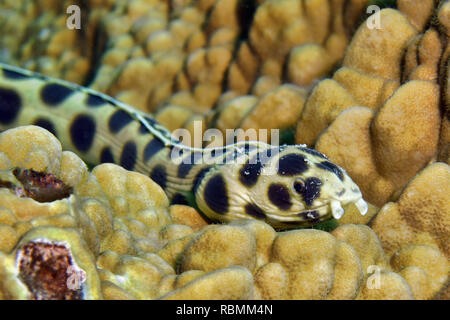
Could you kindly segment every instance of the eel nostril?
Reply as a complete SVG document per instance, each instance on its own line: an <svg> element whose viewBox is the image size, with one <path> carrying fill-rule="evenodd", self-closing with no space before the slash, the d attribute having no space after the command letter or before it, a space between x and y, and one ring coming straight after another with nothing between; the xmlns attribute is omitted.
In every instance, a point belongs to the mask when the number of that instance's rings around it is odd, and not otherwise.
<svg viewBox="0 0 450 320"><path fill-rule="evenodd" d="M345 188L344 188L335 194L339 197L343 196L346 191Z"/></svg>
<svg viewBox="0 0 450 320"><path fill-rule="evenodd" d="M304 192L305 188L305 183L302 178L297 178L294 183L294 188L297 193L302 194Z"/></svg>

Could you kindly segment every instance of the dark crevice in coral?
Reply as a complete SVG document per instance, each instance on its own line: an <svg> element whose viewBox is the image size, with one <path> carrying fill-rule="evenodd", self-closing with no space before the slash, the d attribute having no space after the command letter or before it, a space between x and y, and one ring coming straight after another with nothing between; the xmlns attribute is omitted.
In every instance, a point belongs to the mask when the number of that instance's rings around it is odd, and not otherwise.
<svg viewBox="0 0 450 320"><path fill-rule="evenodd" d="M326 44L326 43L333 32L333 29L334 17L330 16L330 17L327 22L327 33L322 45ZM329 9L332 13L335 9L332 2L330 2L328 3ZM306 15L306 7L304 10Z"/></svg>
<svg viewBox="0 0 450 320"><path fill-rule="evenodd" d="M362 7L359 13L359 15L354 21L351 19L346 19L345 13L347 12L347 8L345 6L343 10L344 16L344 24L347 35L348 36L350 41L352 40L353 36L363 23L366 23L368 18L373 15L373 12L368 14L367 9L369 5L367 5ZM352 1L348 0L348 4L351 6ZM382 9L384 8L379 8Z"/></svg>
<svg viewBox="0 0 450 320"><path fill-rule="evenodd" d="M414 49L414 54L415 58L416 68L421 64L419 51L420 45L423 39L423 35L421 34L417 41L416 36L414 36L408 40L409 41L404 49L404 51L400 61L400 83L403 84L407 82L410 75L405 72L407 58L410 51L410 49ZM415 43L412 42L417 42Z"/></svg>
<svg viewBox="0 0 450 320"><path fill-rule="evenodd" d="M356 25L354 26L350 26L350 21L346 19L343 19L343 22L344 28L348 37L355 32L357 27L359 27L359 24L361 23L356 23ZM345 0L345 1L342 8L343 15L345 15L345 12L347 12L347 8L350 2L349 0ZM331 5L330 3L329 5Z"/></svg>
<svg viewBox="0 0 450 320"><path fill-rule="evenodd" d="M9 189L14 190L15 187L14 184L8 181L4 181L0 180L0 188L5 188Z"/></svg>
<svg viewBox="0 0 450 320"><path fill-rule="evenodd" d="M372 5L376 5L380 7L381 9L388 8L397 8L397 0L370 0L368 6Z"/></svg>
<svg viewBox="0 0 450 320"><path fill-rule="evenodd" d="M221 115L223 110L223 107L219 112L219 107L220 107L217 102L216 102L212 109L212 110L216 111L212 114L211 120L207 124L207 129L211 128L215 128L217 124L217 122Z"/></svg>
<svg viewBox="0 0 450 320"><path fill-rule="evenodd" d="M441 89L440 92L440 101L439 105L442 118L446 117L449 122L450 120L450 104L448 100L448 94L446 91L448 79L447 79L449 70L450 56L447 56L447 60L443 62L445 52L445 48L447 48L448 42L447 31L441 24L438 19L437 14L445 1L439 0L435 0L435 10L428 22L426 30L433 28L438 32L439 37L442 47L441 54L439 58L439 62L437 66L437 75L438 77L437 82Z"/></svg>
<svg viewBox="0 0 450 320"><path fill-rule="evenodd" d="M416 49L416 56L417 66L421 65L422 63L421 59L420 54L419 48L421 48L423 39L424 39L424 35L421 35L419 38Z"/></svg>
<svg viewBox="0 0 450 320"><path fill-rule="evenodd" d="M19 276L28 288L35 300L79 300L83 299L82 284L85 276L84 271L75 268L71 254L68 248L61 244L49 243L45 242L31 241L24 245L20 250L18 254L18 260Z"/></svg>
<svg viewBox="0 0 450 320"><path fill-rule="evenodd" d="M239 27L240 29L239 34L234 43L231 62L225 72L224 77L221 84L222 92L226 92L228 88L228 82L230 69L234 62L236 62L241 46L247 43L251 52L254 54L254 51L250 44L249 39L249 32L253 22L254 15L257 9L257 5L254 0L239 0L236 7L236 16L239 22Z"/></svg>
<svg viewBox="0 0 450 320"><path fill-rule="evenodd" d="M251 46L249 39L249 35L250 29L253 23L253 19L257 8L257 5L254 0L239 0L236 7L236 14L239 24L240 31L238 36L235 41L233 48L232 57L232 61L226 70L224 76L223 80L221 84L222 92L226 92L228 88L228 82L230 69L233 63L237 61L238 55L242 45L247 44L249 48L253 55L256 54L254 50Z"/></svg>
<svg viewBox="0 0 450 320"><path fill-rule="evenodd" d="M15 168L12 173L22 185L20 186L15 185L11 182L7 181L0 181L0 187L4 187L13 190L18 196L31 198L39 202L50 202L62 199L67 198L73 193L73 188L64 184L61 180L57 179L53 174L43 173L28 169Z"/></svg>
<svg viewBox="0 0 450 320"><path fill-rule="evenodd" d="M429 29L433 27L439 28L438 27L437 25L439 24L436 14L438 11L438 6L439 0L434 0L433 12L428 19L424 26L423 31L424 32Z"/></svg>
<svg viewBox="0 0 450 320"><path fill-rule="evenodd" d="M88 57L91 56L91 50L90 46L91 44L87 41L88 39L87 30L83 26L89 25L88 24L88 19L90 10L89 5L87 0L78 0L78 4L80 8L80 11L81 15L80 20L81 28L76 30L78 34L77 43L80 46L82 54L83 54Z"/></svg>
<svg viewBox="0 0 450 320"><path fill-rule="evenodd" d="M240 26L240 30L239 39L243 40L247 40L249 36L249 32L252 25L254 16L257 8L257 5L254 0L239 0L237 5L236 12Z"/></svg>
<svg viewBox="0 0 450 320"><path fill-rule="evenodd" d="M226 92L228 90L229 74L230 70L234 63L237 63L237 59L240 48L240 47L243 43L242 41L239 45L240 40L237 38L233 47L231 62L230 62L225 70L221 83L221 90L222 94ZM217 106L218 99L213 106L214 110Z"/></svg>
<svg viewBox="0 0 450 320"><path fill-rule="evenodd" d="M441 115L447 119L449 122L450 120L450 104L448 100L448 97L450 93L445 90L449 87L445 84L449 81L448 77L450 65L450 57L448 57L446 61L442 65L442 71L440 70L437 72L441 71L443 75L438 78L441 79L441 83L439 83L442 89L440 91L440 107Z"/></svg>
<svg viewBox="0 0 450 320"><path fill-rule="evenodd" d="M212 5L206 10L205 14L205 18L203 22L202 22L200 26L201 30L203 30L207 36L208 40L209 39L211 38L211 34L209 28L211 17L212 12L215 6L216 5ZM209 44L206 45L209 46Z"/></svg>
<svg viewBox="0 0 450 320"><path fill-rule="evenodd" d="M407 81L408 76L409 75L405 73L405 69L407 56L408 47L404 47L400 62L400 73L399 78L402 85L405 81Z"/></svg>
<svg viewBox="0 0 450 320"><path fill-rule="evenodd" d="M89 56L91 61L89 63L91 67L89 71L84 80L83 86L89 87L94 80L100 67L102 62L102 58L106 48L108 40L108 37L102 23L99 23L96 27L94 32L93 41L93 46L92 51Z"/></svg>
<svg viewBox="0 0 450 320"><path fill-rule="evenodd" d="M288 79L289 69L289 65L290 57L293 51L292 49L291 49L283 60L282 62L281 75L281 79L283 83L290 83L290 81Z"/></svg>

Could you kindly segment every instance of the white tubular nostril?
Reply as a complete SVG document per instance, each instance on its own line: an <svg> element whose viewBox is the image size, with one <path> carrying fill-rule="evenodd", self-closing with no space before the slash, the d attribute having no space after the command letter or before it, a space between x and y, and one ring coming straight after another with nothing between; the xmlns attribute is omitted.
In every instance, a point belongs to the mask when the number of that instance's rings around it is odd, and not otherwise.
<svg viewBox="0 0 450 320"><path fill-rule="evenodd" d="M339 219L343 216L344 212L344 210L342 207L340 202L336 200L333 200L330 202L332 214L335 219Z"/></svg>
<svg viewBox="0 0 450 320"><path fill-rule="evenodd" d="M368 206L366 202L361 198L356 202L355 201L355 205L358 209L362 215L364 215L366 214L368 210Z"/></svg>

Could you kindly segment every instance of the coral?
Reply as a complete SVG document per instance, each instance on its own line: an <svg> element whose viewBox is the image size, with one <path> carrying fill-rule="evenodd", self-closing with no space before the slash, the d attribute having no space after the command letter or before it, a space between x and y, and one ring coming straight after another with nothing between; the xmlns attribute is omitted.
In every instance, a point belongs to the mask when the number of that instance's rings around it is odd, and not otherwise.
<svg viewBox="0 0 450 320"><path fill-rule="evenodd" d="M338 240L326 232L314 230L301 230L282 233L277 236L273 243L271 265L267 267L263 266L258 272L255 281L262 286L260 290L264 291L270 296L277 299L349 299L356 295L363 275L360 262L355 251L350 245ZM270 279L275 277L283 279L282 295L277 297L275 293L280 291L276 284L273 292ZM282 272L278 276L274 271Z"/></svg>
<svg viewBox="0 0 450 320"><path fill-rule="evenodd" d="M406 76L411 80L418 79L436 81L439 75L438 74L440 55L442 51L442 45L437 31L433 29L429 29L423 34L421 34L413 38L408 47L405 56L405 64L404 77Z"/></svg>
<svg viewBox="0 0 450 320"><path fill-rule="evenodd" d="M411 300L415 298L407 281L402 277L398 274L394 272L384 270L378 273L375 279L367 279L371 284L363 287L359 293L356 299L361 300Z"/></svg>
<svg viewBox="0 0 450 320"><path fill-rule="evenodd" d="M395 200L408 181L431 161L445 144L442 138L439 146L439 133L441 125L439 76L438 72L442 51L442 42L437 31L432 28L419 35L411 22L417 26L430 19L431 13L429 9L425 11L412 22L398 10L385 9L380 12L381 29L372 29L366 24L361 24L348 47L341 68L336 71L332 79L323 80L313 89L306 102L296 129L296 142L311 145L347 170L351 177L360 187L365 198L374 205L381 206L390 200ZM401 7L412 15L418 14L417 8L413 6L407 1L403 1Z"/></svg>
<svg viewBox="0 0 450 320"><path fill-rule="evenodd" d="M259 61L258 57L252 50L248 42L242 42L238 49L235 59L231 62L228 71L228 75L227 79L229 90L239 94L245 94L249 92L257 75L259 66Z"/></svg>
<svg viewBox="0 0 450 320"><path fill-rule="evenodd" d="M174 8L173 19L169 20L168 5L156 2L150 4L135 0L108 15L103 16L101 20L108 38L108 46L103 58L103 62L91 86L110 94L145 111L152 111L168 102L183 106L190 106L197 112L203 112L211 108L221 91L220 85L231 57L231 48L229 44L233 42L236 36L236 23L229 19L234 13L237 1L219 1L213 6L187 6ZM138 73L145 74L145 79L159 79L149 85L148 80L133 83L126 81L127 75L137 73L133 70L139 70ZM144 57L149 65L146 70L139 68L138 60ZM134 15L130 14L132 6L151 7L151 10L137 10ZM216 18L205 24L206 14L211 8L210 16ZM124 42L116 40L124 37L128 39L126 47L120 44ZM121 28L116 28L118 19L125 20ZM119 67L120 72L115 71L110 67ZM204 22L205 31L201 26Z"/></svg>
<svg viewBox="0 0 450 320"><path fill-rule="evenodd" d="M391 264L394 270L404 277L410 285L415 298L423 300L432 298L445 286L448 279L448 274L450 267L448 260L438 249L425 245L407 245L395 253L391 259Z"/></svg>
<svg viewBox="0 0 450 320"><path fill-rule="evenodd" d="M17 299L98 299L102 298L99 278L96 271L94 258L80 237L79 233L72 229L52 227L44 227L31 230L24 235L17 244L14 250L8 255L2 256L1 261L2 273L6 276L2 278L2 287L5 296Z"/></svg>
<svg viewBox="0 0 450 320"><path fill-rule="evenodd" d="M105 252L113 252L117 255L141 255L151 269L163 261L148 256L149 252L158 250L164 241L156 236L150 237L147 229L155 228L157 232L172 221L167 210L169 203L164 191L146 176L126 170L111 164L98 165L92 172L88 172L85 164L72 152L62 151L59 141L47 131L39 127L27 126L9 130L0 134L0 151L9 161L1 175L2 187L0 191L1 202L0 247L3 252L1 267L3 296L14 298L57 299L102 299L99 271L96 267L96 258ZM116 272L133 280L141 271L131 263L125 263L126 267L118 267ZM75 292L68 292L65 283L70 283L72 276L85 284ZM34 191L43 184L44 188L39 191L39 202L33 198L35 192L21 192L21 184ZM61 195L58 188L62 182L70 187L69 192ZM16 256L24 256L22 265L15 265ZM48 265L54 265L54 273L47 274ZM137 293L131 292L134 297L144 297ZM165 272L170 268L166 267L160 272ZM40 173L24 168L32 168Z"/></svg>
<svg viewBox="0 0 450 320"><path fill-rule="evenodd" d="M223 227L208 228L192 240L189 245L184 251L179 267L181 271L194 270L201 270L206 272L231 266L236 265L242 266L251 271L254 269L256 261L255 262L256 243L254 238L251 233L242 228L230 226L221 226Z"/></svg>
<svg viewBox="0 0 450 320"><path fill-rule="evenodd" d="M440 136L438 160L450 164L450 79L450 69L444 67L449 65L450 55L450 46L448 43L444 50L439 67L441 71L439 75L442 94L443 105L441 109L442 111L443 117ZM448 21L450 13L450 4L447 2L443 2L437 14L437 19L441 27L440 30L447 38L450 36L450 25Z"/></svg>
<svg viewBox="0 0 450 320"><path fill-rule="evenodd" d="M371 29L367 24L362 24L354 36L348 48L343 61L343 66L352 68L363 73L387 79L399 79L401 72L401 57L406 43L416 32L415 28L410 24L406 17L396 10L390 9L385 9L380 12L380 23L383 27L380 29ZM382 51L384 54L377 54Z"/></svg>
<svg viewBox="0 0 450 320"><path fill-rule="evenodd" d="M175 223L184 224L182 225L190 226L193 230L197 231L203 227L207 225L207 223L203 216L201 216L194 208L183 205L173 205L169 207L169 211L172 221Z"/></svg>
<svg viewBox="0 0 450 320"><path fill-rule="evenodd" d="M67 20L66 8L70 5L75 4L85 8L77 1L34 1L15 8L9 8L12 4L8 4L0 10L0 17L5 16L3 22L6 28L2 30L2 47L8 48L5 61L14 61L23 65L30 69L78 83L84 83L90 72L90 64L93 59L95 52L87 48L94 45L95 37L95 30L99 19L104 13L104 9L111 9L111 3L105 2L98 4L92 2L84 3L90 11L89 19L84 20L86 32L83 39L85 46L80 46L80 34L75 30L69 29L66 24Z"/></svg>
<svg viewBox="0 0 450 320"><path fill-rule="evenodd" d="M243 130L254 129L252 130L264 129L268 130L267 139L270 139L271 135L270 129L280 129L289 128L295 125L295 119L298 119L299 115L301 114L306 96L306 91L303 89L294 85L289 84L285 84L274 89L268 92L263 96L260 99L250 111L240 125ZM264 138L259 137L259 140L264 140Z"/></svg>
<svg viewBox="0 0 450 320"><path fill-rule="evenodd" d="M221 83L232 55L231 50L223 46L217 46L206 49L201 48L191 53L187 61L186 69L186 73L189 82L196 84L192 88L192 94L197 102L202 106L211 107L219 97L221 93Z"/></svg>
<svg viewBox="0 0 450 320"><path fill-rule="evenodd" d="M193 280L181 288L177 289L162 297L162 299L173 300L187 299L196 300L212 299L215 300L246 300L254 298L254 292L253 279L251 273L246 269L242 267L230 267L228 268L220 269L206 274L198 278Z"/></svg>
<svg viewBox="0 0 450 320"><path fill-rule="evenodd" d="M167 291L171 288L177 289L162 298L233 298L290 299L324 299L379 298L383 299L394 298L413 298L408 282L397 273L390 271L390 267L377 236L369 227L360 225L348 225L340 227L331 234L316 230L300 230L278 233L266 224L258 221L240 220L226 225L206 227L193 234L169 241L158 254L181 274L177 278L189 274L195 279L184 287L178 289L175 284L175 276L166 279ZM210 291L215 287L212 277L227 272L231 269L239 272L237 277L244 277L240 270L252 275L253 279L243 280L234 293L218 293ZM376 294L370 293L371 269L375 266L382 270L381 285ZM232 289L239 284L233 281ZM249 288L253 280L254 289ZM394 284L387 283L394 278ZM226 277L222 281L229 281ZM243 289L246 295L242 296Z"/></svg>
<svg viewBox="0 0 450 320"><path fill-rule="evenodd" d="M397 202L390 202L383 206L370 225L378 235L383 245L384 249L389 256L407 244L426 244L438 249L448 258L450 254L449 244L450 226L450 222L448 213L450 209L448 200L449 188L450 170L448 165L443 163L433 163L428 166L410 181L401 194Z"/></svg>
<svg viewBox="0 0 450 320"><path fill-rule="evenodd" d="M386 254L390 257L393 269L403 276L410 284L414 296L418 299L431 299L444 288L448 279L448 259L450 251L448 247L450 230L448 198L449 189L448 182L450 178L448 165L443 163L432 163L411 180L400 196L397 202L390 202L384 205L371 223L373 230L378 234Z"/></svg>
<svg viewBox="0 0 450 320"><path fill-rule="evenodd" d="M224 102L220 103L215 114L210 122L216 128L222 131L225 140L218 144L216 143L211 145L216 145L234 143L234 137L238 141L247 139L264 141L268 142L271 138L272 129L291 129L295 124L295 119L297 119L302 111L307 91L300 87L290 84L283 84L285 85L276 86L258 98L253 95L245 95L227 99L223 97ZM237 128L237 130L229 130L227 129Z"/></svg>
<svg viewBox="0 0 450 320"><path fill-rule="evenodd" d="M224 133L226 138L226 130L230 128L238 128L242 120L252 109L256 104L258 100L257 98L251 95L246 95L233 98L219 105L215 118L213 123L214 127L220 130Z"/></svg>
<svg viewBox="0 0 450 320"><path fill-rule="evenodd" d="M377 235L374 231L367 226L363 225L347 224L339 227L331 232L336 238L349 244L356 250L360 259L362 268L364 273L367 274L369 266L377 266L383 269L389 269L389 264Z"/></svg>
<svg viewBox="0 0 450 320"><path fill-rule="evenodd" d="M439 92L437 86L429 82L417 80L408 82L397 90L379 111L372 123L372 132L374 156L379 170L384 177L389 177L390 181L398 188L402 187L422 168L428 163L436 153L440 119L438 107L438 98ZM422 92L420 99L414 92Z"/></svg>
<svg viewBox="0 0 450 320"><path fill-rule="evenodd" d="M440 292L447 279L448 261L438 249L444 244L431 246L403 244L392 249L398 251L391 258L390 266L381 244L389 240L381 233L381 241L368 226L347 224L339 227L331 233L317 230L296 230L278 233L266 223L254 220L241 220L222 225L209 225L195 209L182 205L169 206L169 201L161 188L147 177L112 164L99 165L88 171L85 164L72 152L62 151L59 142L43 128L27 126L6 131L0 134L0 152L3 158L2 184L15 179L12 169L18 166L37 166L46 175L34 174L24 176L35 182L59 185L63 183L71 187L70 193L59 199L46 198L44 203L11 191L10 186L2 185L0 192L0 287L1 297L11 299L292 299L428 299ZM429 181L425 172L410 183L406 198L401 195L398 206L408 208L411 195L427 192L444 195L447 190L435 191L442 187L439 181ZM444 164L433 164L429 171L447 181L447 176L439 171ZM379 213L375 220L375 226L383 215ZM16 144L6 143L15 138ZM38 141L44 147L35 147ZM437 204L442 204L438 197Z"/></svg>
<svg viewBox="0 0 450 320"><path fill-rule="evenodd" d="M179 128L182 128L189 118L193 117L193 112L188 108L175 105L168 105L161 109L156 113L155 118L159 123L165 126L168 130L173 131Z"/></svg>
<svg viewBox="0 0 450 320"><path fill-rule="evenodd" d="M281 1L264 1L256 10L252 25L249 31L249 41L263 63L261 67L262 75L269 75L281 78L282 65L285 58L290 55L288 66L290 80L299 85L311 83L315 76L319 76L330 70L331 66L342 57L348 40L347 31L352 29L364 5L364 1L354 1L348 6L354 8L353 12L349 11L344 15L343 10L343 3L339 1L308 1L285 0ZM307 62L303 59L313 59L317 62L315 66L310 66L309 71L299 69ZM320 57L306 57L309 49L318 48L316 52ZM305 47L295 48L306 43L314 43ZM344 27L344 19L347 25Z"/></svg>
<svg viewBox="0 0 450 320"><path fill-rule="evenodd" d="M146 110L147 99L148 93L151 88L148 87L148 79L155 76L155 68L153 62L141 57L136 57L126 61L116 70L115 82L111 84L107 92L112 95L117 97L119 100L132 105L139 109ZM100 89L93 85L92 87L96 89Z"/></svg>
<svg viewBox="0 0 450 320"><path fill-rule="evenodd" d="M266 93L273 89L274 89L279 86L281 81L276 77L274 77L269 75L265 75L257 78L252 88L252 94L258 97L261 97Z"/></svg>
<svg viewBox="0 0 450 320"><path fill-rule="evenodd" d="M36 171L47 171L54 174L59 168L61 164L62 147L59 141L49 132L39 127L31 126L26 127L11 129L0 134L0 150L10 161L14 160L14 164L16 167L32 169ZM22 147L18 151L18 146ZM35 143L28 143L31 141Z"/></svg>
<svg viewBox="0 0 450 320"><path fill-rule="evenodd" d="M122 255L112 269L102 277L102 281L107 281L111 282L123 290L127 292L135 299L148 299L155 298L157 294L156 287L157 283L162 279L165 274L165 270L161 270L157 265L143 258L135 257L126 255ZM120 281L119 279L123 280L125 281Z"/></svg>
<svg viewBox="0 0 450 320"><path fill-rule="evenodd" d="M313 83L315 79L318 79L330 69L330 65L329 58L325 49L321 46L317 44L305 44L305 45L294 47L291 51L288 60L288 80L293 83L304 86Z"/></svg>
<svg viewBox="0 0 450 320"><path fill-rule="evenodd" d="M301 115L296 130L296 143L304 143L308 145L313 145L318 136L333 120L340 112L349 107L358 105L358 102L336 81L331 79L327 79L320 82L313 90L305 103L304 110Z"/></svg>
<svg viewBox="0 0 450 320"><path fill-rule="evenodd" d="M424 27L431 15L434 9L434 3L432 0L428 0L417 2L409 0L397 0L397 6L400 11L407 15L408 19L411 23L417 29L421 31Z"/></svg>

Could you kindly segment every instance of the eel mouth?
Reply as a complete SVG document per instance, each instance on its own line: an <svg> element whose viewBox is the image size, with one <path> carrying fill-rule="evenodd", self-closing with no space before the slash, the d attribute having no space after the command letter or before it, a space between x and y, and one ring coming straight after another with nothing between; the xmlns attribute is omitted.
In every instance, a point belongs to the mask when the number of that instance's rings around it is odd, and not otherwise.
<svg viewBox="0 0 450 320"><path fill-rule="evenodd" d="M339 219L343 216L344 212L344 210L340 201L336 200L331 200L330 202L330 206L332 214L335 219ZM365 202L363 198L359 198L357 201L353 202L356 207L361 214L361 215L365 215L367 213L368 209L368 205L366 201Z"/></svg>
<svg viewBox="0 0 450 320"><path fill-rule="evenodd" d="M340 219L344 214L344 210L342 204L339 200L332 200L327 203L323 205L316 207L309 208L300 212L294 213L288 215L278 216L268 216L272 219L276 220L280 223L298 223L302 221L315 222L319 222L324 220L331 215L335 219ZM361 198L354 202L353 202L361 214L361 215L365 215L368 210L368 206L366 202Z"/></svg>
<svg viewBox="0 0 450 320"><path fill-rule="evenodd" d="M318 222L324 220L328 217L330 212L330 208L328 204L324 204L324 205L312 208L309 208L302 211L283 215L267 215L270 219L278 222L279 225L284 223L291 224L305 222L313 222L311 223Z"/></svg>

